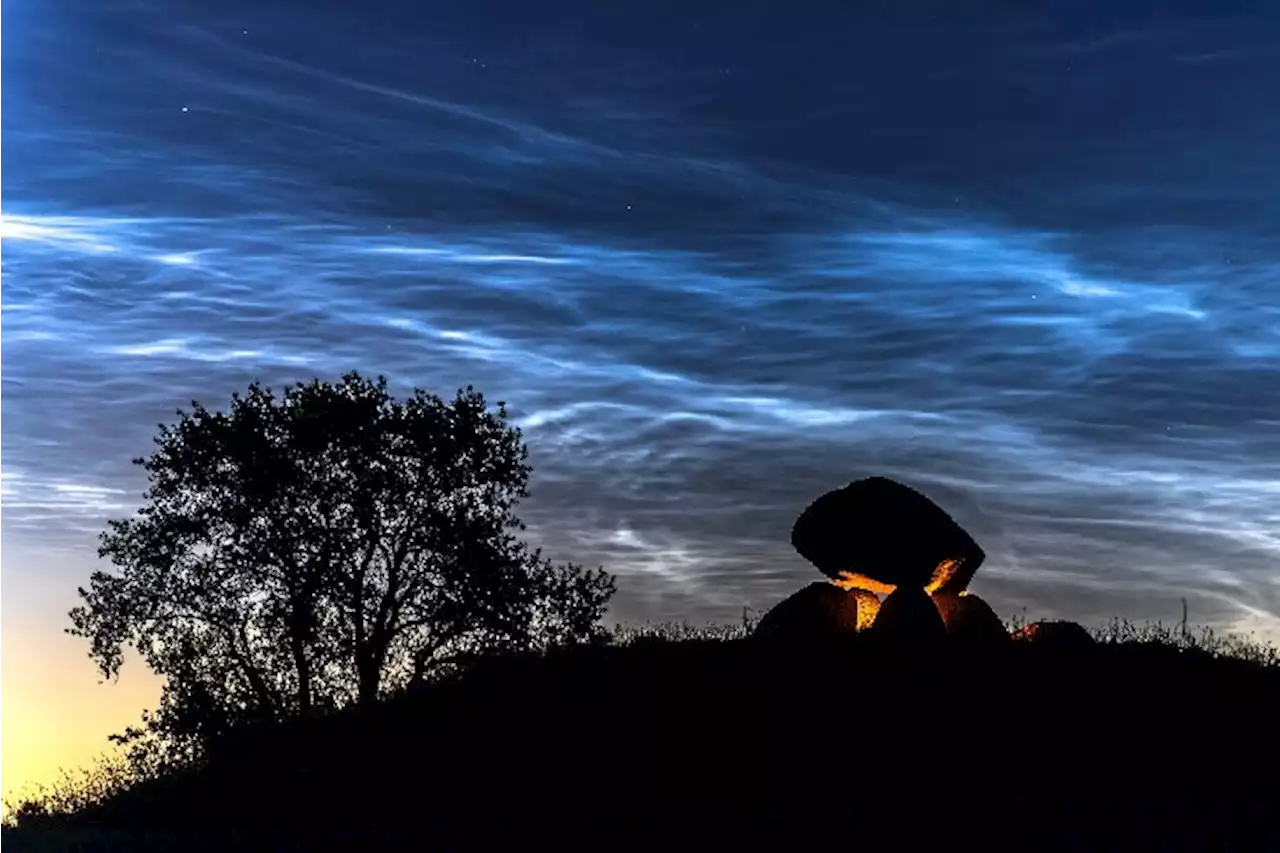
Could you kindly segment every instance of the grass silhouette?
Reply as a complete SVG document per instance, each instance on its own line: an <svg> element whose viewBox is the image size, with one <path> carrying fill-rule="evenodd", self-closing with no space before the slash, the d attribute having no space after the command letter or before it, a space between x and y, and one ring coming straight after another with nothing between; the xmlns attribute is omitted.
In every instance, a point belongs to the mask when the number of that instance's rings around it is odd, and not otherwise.
<svg viewBox="0 0 1280 853"><path fill-rule="evenodd" d="M652 624L617 628L608 644L560 649L546 655L486 659L455 678L363 708L245 734L202 766L139 777L110 761L10 805L6 850L455 849L550 840L561 846L615 847L842 842L879 850L932 841L979 843L983 849L1280 850L1280 649L1248 639L1117 620L1093 631L1100 643L1088 651L1062 652L1022 643L986 650L949 648L927 655L876 648L859 636L806 648L769 646L749 639L753 619L737 625Z"/></svg>

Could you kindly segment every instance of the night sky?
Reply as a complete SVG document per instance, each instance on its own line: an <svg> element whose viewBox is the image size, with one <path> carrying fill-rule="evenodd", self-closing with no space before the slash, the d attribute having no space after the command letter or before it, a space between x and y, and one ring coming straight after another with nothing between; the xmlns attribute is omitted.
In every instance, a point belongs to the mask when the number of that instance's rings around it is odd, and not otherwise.
<svg viewBox="0 0 1280 853"><path fill-rule="evenodd" d="M466 383L507 404L529 441L534 472L521 514L550 557L604 566L620 576L610 620L734 620L821 576L787 544L790 525L809 499L858 477L885 474L922 489L971 531L989 555L973 586L1004 616L1177 621L1184 596L1193 623L1280 637L1280 5L1263 3L545 2L13 0L3 15L3 594L5 753L21 719L61 720L56 707L123 695L96 684L83 641L61 635L105 521L137 508L146 479L129 459L148 452L157 426L194 398L218 409L257 376L275 387L355 369L448 396ZM134 720L140 705L123 701L106 732Z"/></svg>

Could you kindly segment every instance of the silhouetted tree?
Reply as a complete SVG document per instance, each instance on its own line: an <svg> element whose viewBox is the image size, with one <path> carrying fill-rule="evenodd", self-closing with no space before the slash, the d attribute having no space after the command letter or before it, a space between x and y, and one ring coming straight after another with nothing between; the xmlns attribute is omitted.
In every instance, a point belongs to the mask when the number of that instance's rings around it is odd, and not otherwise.
<svg viewBox="0 0 1280 853"><path fill-rule="evenodd" d="M11 821L14 826L25 827L37 826L49 820L50 810L46 804L38 800L32 799L22 802L11 814Z"/></svg>
<svg viewBox="0 0 1280 853"><path fill-rule="evenodd" d="M92 658L106 678L120 669L124 646L135 646L152 669L167 679L160 709L122 737L126 742L159 732L182 748L207 742L238 722L274 720L373 699L464 655L494 649L527 649L593 638L615 582L604 570L554 564L516 539L512 531L524 529L513 508L527 493L527 449L500 401L495 414L469 385L450 402L417 389L404 401L390 396L384 376L372 381L352 371L337 384L316 380L288 388L280 398L255 381L244 396L233 394L229 412L211 412L195 400L174 426L161 425L152 456L133 460L149 473L146 502L134 518L110 521L99 550L121 573L94 572L72 616L70 633L90 639Z"/></svg>

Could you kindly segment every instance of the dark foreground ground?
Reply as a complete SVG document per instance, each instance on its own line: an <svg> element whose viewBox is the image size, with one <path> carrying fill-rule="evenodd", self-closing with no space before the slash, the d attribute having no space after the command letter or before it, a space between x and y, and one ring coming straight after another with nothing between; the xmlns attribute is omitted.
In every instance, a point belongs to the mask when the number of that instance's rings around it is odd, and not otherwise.
<svg viewBox="0 0 1280 853"><path fill-rule="evenodd" d="M377 708L273 731L196 775L149 786L62 826L5 833L4 850L388 850L524 849L547 842L558 849L922 849L1115 850L1280 850L1280 670L1158 645L1105 645L1083 654L1055 652L1020 643L1000 652L911 655L858 645L782 652L739 641L703 640L564 652L546 659L488 663L463 681L385 703Z"/></svg>

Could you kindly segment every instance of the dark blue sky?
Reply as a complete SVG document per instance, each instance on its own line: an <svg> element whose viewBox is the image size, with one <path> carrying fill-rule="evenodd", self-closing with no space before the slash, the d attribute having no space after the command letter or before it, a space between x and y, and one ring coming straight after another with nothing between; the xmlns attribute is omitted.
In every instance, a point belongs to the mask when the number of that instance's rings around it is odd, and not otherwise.
<svg viewBox="0 0 1280 853"><path fill-rule="evenodd" d="M810 498L857 477L883 473L922 488L972 531L990 555L973 586L1005 615L1176 619L1184 595L1194 621L1240 630L1278 631L1280 612L1280 6L1262 3L855 3L175 2L6 2L3 37L3 510L5 613L46 614L53 632L93 561L94 533L136 505L145 482L128 460L147 451L157 423L194 398L218 407L256 376L275 385L358 369L447 395L468 382L510 405L531 444L535 473L523 515L553 557L604 565L621 576L615 618L735 618L819 577L786 543L790 523Z"/></svg>

